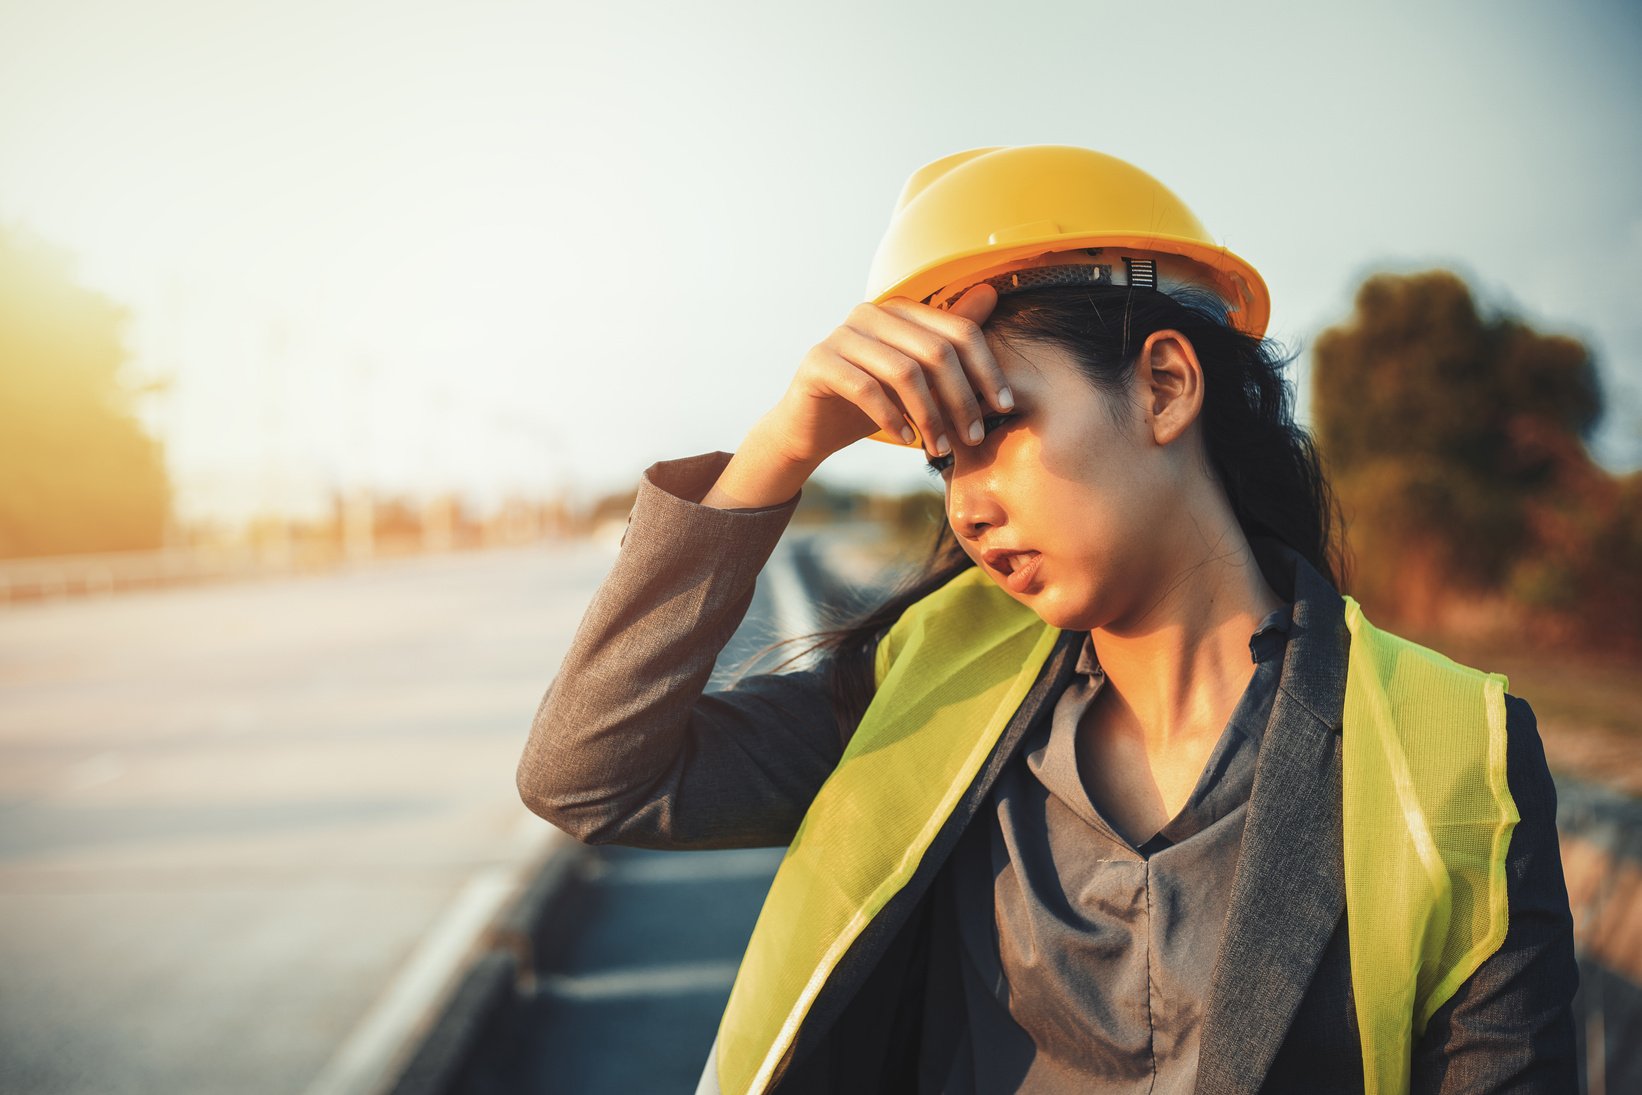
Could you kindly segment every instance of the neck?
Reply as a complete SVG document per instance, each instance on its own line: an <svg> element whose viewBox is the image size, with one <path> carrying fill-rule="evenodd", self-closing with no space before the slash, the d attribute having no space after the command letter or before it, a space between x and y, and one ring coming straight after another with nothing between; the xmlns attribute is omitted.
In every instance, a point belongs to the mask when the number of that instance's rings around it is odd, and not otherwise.
<svg viewBox="0 0 1642 1095"><path fill-rule="evenodd" d="M1141 604L1133 616L1089 632L1107 681L1103 687L1104 702L1116 708L1113 724L1143 738L1149 751L1164 750L1183 743L1217 738L1254 672L1248 642L1263 618L1286 602L1267 584L1246 538L1228 511L1229 526L1182 558L1164 567L1156 587L1165 591L1150 604Z"/></svg>

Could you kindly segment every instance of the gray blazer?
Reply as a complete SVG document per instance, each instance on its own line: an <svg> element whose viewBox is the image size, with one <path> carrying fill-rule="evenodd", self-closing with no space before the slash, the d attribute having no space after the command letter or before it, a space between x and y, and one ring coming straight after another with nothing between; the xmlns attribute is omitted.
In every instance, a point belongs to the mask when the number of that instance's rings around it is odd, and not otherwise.
<svg viewBox="0 0 1642 1095"><path fill-rule="evenodd" d="M656 464L646 470L615 565L592 599L569 652L538 708L518 769L518 788L529 809L585 842L680 849L785 846L846 743L828 699L823 668L748 677L727 690L704 692L716 658L747 612L757 578L798 502L737 512L698 505L731 455L715 452ZM1361 1059L1351 986L1343 884L1340 728L1349 637L1340 595L1313 566L1274 540L1254 544L1272 588L1296 604L1288 652L1258 763L1222 946L1206 990L1197 1091L1211 1093L1362 1091ZM1508 783L1521 815L1508 855L1509 929L1504 943L1435 1015L1415 1052L1414 1092L1570 1092L1577 1089L1571 1005L1578 977L1555 825L1555 794L1529 704L1507 696ZM814 1002L771 1089L782 1093L915 1091L932 881L1007 761L1071 676L1082 634L1068 631L911 879L852 945Z"/></svg>

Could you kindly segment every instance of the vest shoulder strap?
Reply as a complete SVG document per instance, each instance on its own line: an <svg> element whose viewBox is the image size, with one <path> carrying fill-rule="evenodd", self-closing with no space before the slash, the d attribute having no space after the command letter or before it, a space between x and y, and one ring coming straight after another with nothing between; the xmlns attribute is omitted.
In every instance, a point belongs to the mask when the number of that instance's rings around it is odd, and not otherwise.
<svg viewBox="0 0 1642 1095"><path fill-rule="evenodd" d="M1506 858L1511 830L1520 818L1506 782L1505 676L1478 670L1369 624L1356 600L1347 596L1346 621L1351 637L1342 724L1342 790L1344 868L1351 969L1368 1091L1400 1095L1407 1091L1413 1042L1434 1013L1503 941L1507 926Z"/></svg>
<svg viewBox="0 0 1642 1095"><path fill-rule="evenodd" d="M819 790L776 872L734 982L718 1034L717 1067L721 1090L737 1094L765 1091L811 1005L853 940L913 875L931 842L971 783L1040 672L1060 633L972 567L907 609L880 642L875 660L876 692L836 769Z"/></svg>

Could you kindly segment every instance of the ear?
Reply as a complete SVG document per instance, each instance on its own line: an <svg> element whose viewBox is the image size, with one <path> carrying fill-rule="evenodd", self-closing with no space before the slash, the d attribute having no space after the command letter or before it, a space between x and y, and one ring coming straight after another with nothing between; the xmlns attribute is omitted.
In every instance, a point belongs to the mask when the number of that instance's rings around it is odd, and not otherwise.
<svg viewBox="0 0 1642 1095"><path fill-rule="evenodd" d="M1166 445L1183 435L1201 412L1204 396L1204 381L1202 369L1192 344L1180 331L1164 328L1151 334L1143 344L1136 366L1136 380L1141 389L1147 411L1147 424L1158 444Z"/></svg>

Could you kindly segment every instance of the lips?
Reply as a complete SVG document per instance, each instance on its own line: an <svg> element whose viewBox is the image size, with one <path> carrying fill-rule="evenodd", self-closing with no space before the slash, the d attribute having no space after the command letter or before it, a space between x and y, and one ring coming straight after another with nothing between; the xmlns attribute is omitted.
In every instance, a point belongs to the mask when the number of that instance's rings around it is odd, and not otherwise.
<svg viewBox="0 0 1642 1095"><path fill-rule="evenodd" d="M1002 584L1014 592L1024 592L1035 578L1041 559L1040 553L1033 549L1015 549L995 548L982 552L982 561L1000 577Z"/></svg>

